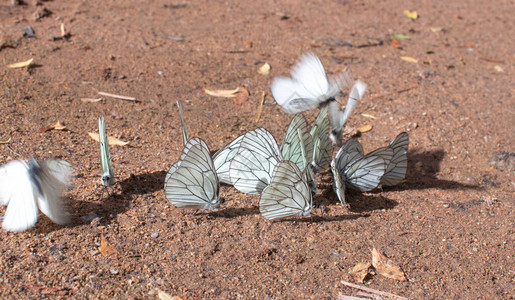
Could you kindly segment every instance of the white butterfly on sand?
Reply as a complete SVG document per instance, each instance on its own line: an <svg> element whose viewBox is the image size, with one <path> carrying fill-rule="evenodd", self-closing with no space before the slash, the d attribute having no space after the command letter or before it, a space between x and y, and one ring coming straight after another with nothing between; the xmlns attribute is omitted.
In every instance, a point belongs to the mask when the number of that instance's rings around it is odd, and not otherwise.
<svg viewBox="0 0 515 300"><path fill-rule="evenodd" d="M347 72L328 80L323 66L317 56L309 52L303 56L293 68L291 72L291 78L285 77L275 77L271 85L271 91L276 102L289 114L298 113L316 108L321 104L329 100L333 100L340 94L342 89L347 88L350 84L350 77Z"/></svg>
<svg viewBox="0 0 515 300"><path fill-rule="evenodd" d="M241 192L251 194L261 194L264 188L270 184L275 166L283 159L280 149L271 133L262 127L248 132L244 135L236 154L231 161L229 173L232 185Z"/></svg>
<svg viewBox="0 0 515 300"><path fill-rule="evenodd" d="M220 182L227 184L232 185L230 174L230 167L231 163L239 148L242 140L244 136L242 134L222 148L217 151L213 156L214 165Z"/></svg>
<svg viewBox="0 0 515 300"><path fill-rule="evenodd" d="M219 196L219 183L209 149L204 141L198 138L193 138L188 141L178 162L173 165L166 176L165 189L165 196L172 204L178 207L207 210L212 210L218 208L220 204L225 200Z"/></svg>
<svg viewBox="0 0 515 300"><path fill-rule="evenodd" d="M398 184L405 178L407 169L407 153L409 145L409 137L406 132L402 132L389 144L388 148L391 148L393 151L393 156L385 171L385 173L381 179L381 184L384 186L390 186Z"/></svg>
<svg viewBox="0 0 515 300"><path fill-rule="evenodd" d="M8 206L2 221L2 227L8 231L23 231L32 227L35 225L38 217L39 210L49 217L53 222L60 224L64 224L68 222L69 218L64 207L61 195L65 186L71 182L72 167L67 161L56 159L49 159L38 163L35 159L31 159L27 162L18 160L12 161L0 167L0 204Z"/></svg>
<svg viewBox="0 0 515 300"><path fill-rule="evenodd" d="M101 178L101 182L104 187L111 187L115 182L115 178L113 170L108 139L106 134L105 123L104 117L103 116L99 118L99 140L100 146L101 168L102 173Z"/></svg>
<svg viewBox="0 0 515 300"><path fill-rule="evenodd" d="M261 215L267 219L279 219L296 216L309 216L312 209L312 195L305 178L300 170L295 163L285 160L278 163L275 168L269 185L262 191L259 207Z"/></svg>
<svg viewBox="0 0 515 300"><path fill-rule="evenodd" d="M334 189L342 205L345 203L345 193L347 186L363 192L369 191L379 186L381 179L385 172L393 156L393 150L388 147L380 148L363 156L363 148L357 139L353 138L346 142L340 149L331 163L331 169L333 174L334 184Z"/></svg>
<svg viewBox="0 0 515 300"><path fill-rule="evenodd" d="M313 142L313 156L311 162L312 167L315 173L317 173L329 167L332 159L333 146L329 136L329 131L330 125L328 117L328 106L324 105L320 110L318 115L312 128L310 132Z"/></svg>

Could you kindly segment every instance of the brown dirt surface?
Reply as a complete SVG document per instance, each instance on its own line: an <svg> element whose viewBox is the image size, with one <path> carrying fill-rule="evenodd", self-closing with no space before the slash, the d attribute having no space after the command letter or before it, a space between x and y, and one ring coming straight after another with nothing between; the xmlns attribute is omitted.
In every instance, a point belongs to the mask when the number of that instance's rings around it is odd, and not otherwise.
<svg viewBox="0 0 515 300"><path fill-rule="evenodd" d="M214 298L221 299L336 299L340 295L357 295L357 290L340 283L355 280L349 272L358 262L370 262L374 246L400 267L408 280L398 281L377 275L367 278L366 287L414 299L513 299L515 287L514 234L515 149L514 46L514 1L393 1L127 1L26 1L22 6L0 1L0 141L12 140L0 146L0 164L19 158L7 146L27 158L60 157L75 165L74 185L65 195L74 217L70 226L57 225L41 214L36 227L21 233L0 232L0 294L2 298L157 299L159 290L186 299ZM342 208L332 190L332 178L328 171L317 177L320 189L311 218L272 222L261 218L258 207L259 197L242 194L224 184L220 193L227 200L218 211L205 213L175 208L164 198L163 183L166 172L182 152L182 138L176 101L182 99L190 134L204 139L213 151L247 131L263 125L280 141L291 117L282 111L269 94L272 77L287 74L299 57L310 50L318 55L330 75L349 69L354 77L368 83L368 90L346 127L374 126L360 138L366 152L386 144L403 130L410 133L409 167L406 180L398 186L368 193L350 193L348 206ZM110 147L118 185L109 197L101 196L99 146L87 133L98 131L98 116L105 115L108 133L130 144ZM242 86L251 93L247 101L206 96L202 88L233 89ZM141 101L126 101L102 96L103 102L85 103L80 98L99 98L99 91L134 97ZM31 68L9 69L6 65L35 58ZM69 130L38 131L61 121ZM262 92L266 93L262 117L255 122ZM416 10L420 17L414 21L403 14L404 9ZM272 66L268 77L257 72L266 61ZM36 37L24 37L22 27L31 25ZM404 34L412 39L393 42L391 34ZM317 111L305 113L311 123ZM416 63L403 60L405 56L417 59ZM61 37L61 22L68 35Z"/></svg>

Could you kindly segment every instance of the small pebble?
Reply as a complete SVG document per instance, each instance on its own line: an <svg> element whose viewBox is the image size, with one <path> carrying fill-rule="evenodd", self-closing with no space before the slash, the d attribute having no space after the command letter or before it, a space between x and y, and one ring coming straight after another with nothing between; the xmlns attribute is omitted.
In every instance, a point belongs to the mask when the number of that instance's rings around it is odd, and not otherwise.
<svg viewBox="0 0 515 300"><path fill-rule="evenodd" d="M110 273L114 275L118 274L119 272L119 270L115 269L110 269Z"/></svg>
<svg viewBox="0 0 515 300"><path fill-rule="evenodd" d="M153 238L157 238L159 235L159 233L155 232L157 233L152 233L151 236Z"/></svg>

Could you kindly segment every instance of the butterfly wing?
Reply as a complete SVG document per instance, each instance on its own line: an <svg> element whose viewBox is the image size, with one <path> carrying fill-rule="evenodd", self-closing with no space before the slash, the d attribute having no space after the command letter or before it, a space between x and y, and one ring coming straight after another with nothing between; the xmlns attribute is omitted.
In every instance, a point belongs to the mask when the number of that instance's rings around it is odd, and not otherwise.
<svg viewBox="0 0 515 300"><path fill-rule="evenodd" d="M11 161L0 168L0 203L8 206L3 218L2 227L8 231L22 231L32 227L36 224L39 210L36 203L37 191L30 179L27 164L23 161Z"/></svg>
<svg viewBox="0 0 515 300"><path fill-rule="evenodd" d="M297 165L289 161L281 161L276 167L270 184L263 191L260 200L260 211L263 217L267 219L279 219L294 216L304 216L308 215L312 208L312 198L310 190Z"/></svg>
<svg viewBox="0 0 515 300"><path fill-rule="evenodd" d="M176 102L179 110L179 114L180 116L182 129L183 141L183 146L185 147L189 139L189 136L185 120L183 112L182 102L178 101Z"/></svg>
<svg viewBox="0 0 515 300"><path fill-rule="evenodd" d="M313 155L313 143L312 138L308 130L308 124L305 117L301 114L296 114L290 123L286 132L285 137L280 147L281 152L284 160L288 160L294 162L301 170L305 170L305 166L304 161L310 161ZM302 151L302 145L306 151L304 155ZM300 137L299 134L299 129L300 131Z"/></svg>
<svg viewBox="0 0 515 300"><path fill-rule="evenodd" d="M342 172L349 167L356 161L364 156L363 147L356 138L352 138L345 142L342 146L338 151L334 158L335 164L339 171Z"/></svg>
<svg viewBox="0 0 515 300"><path fill-rule="evenodd" d="M165 184L165 196L174 206L188 208L210 210L217 208L223 200L219 195L219 182L209 150L205 142L198 138L193 138L188 141L180 159L180 163L176 163L172 168L177 167L170 174Z"/></svg>
<svg viewBox="0 0 515 300"><path fill-rule="evenodd" d="M393 155L392 149L385 147L371 152L354 162L351 166L346 168L344 172L346 182L350 186L363 192L369 191L375 188L379 185L381 177L383 176L387 166Z"/></svg>
<svg viewBox="0 0 515 300"><path fill-rule="evenodd" d="M332 155L333 150L331 141L329 137L329 127L328 110L328 106L324 105L321 109L316 119L313 127L310 132L312 136L313 142L313 151L312 166L315 172L318 172L325 169L329 167L331 161Z"/></svg>
<svg viewBox="0 0 515 300"><path fill-rule="evenodd" d="M385 186L390 186L398 184L405 178L407 169L407 153L409 145L409 136L406 132L402 132L392 141L388 147L393 150L393 156L391 160L386 169L385 173L381 179L381 183Z"/></svg>
<svg viewBox="0 0 515 300"><path fill-rule="evenodd" d="M66 224L69 220L69 218L64 207L64 204L61 197L64 187L71 182L71 175L73 170L71 164L63 160L55 159L49 159L40 163L40 173L39 171L40 180L41 194L38 196L37 201L39 209L53 221L58 224Z"/></svg>
<svg viewBox="0 0 515 300"><path fill-rule="evenodd" d="M272 94L277 103L289 114L294 114L316 108L319 104L319 101L316 101L312 94L301 85L289 78L283 77L277 77L272 81L271 88Z"/></svg>
<svg viewBox="0 0 515 300"><path fill-rule="evenodd" d="M230 185L232 184L230 177L230 165L232 160L237 153L244 135L241 135L222 148L217 151L213 156L213 160L216 171L219 178L219 181Z"/></svg>
<svg viewBox="0 0 515 300"><path fill-rule="evenodd" d="M336 163L336 158L331 161L331 169L333 176L333 188L341 204L344 205L345 201L345 181L342 177Z"/></svg>
<svg viewBox="0 0 515 300"><path fill-rule="evenodd" d="M344 111L342 112L340 109L340 104L335 101L329 102L329 110L331 125L332 130L331 131L330 137L334 144L340 145L342 140L342 128L343 128L354 109L360 102L366 90L367 85L358 79L353 86L349 95L348 101Z"/></svg>
<svg viewBox="0 0 515 300"><path fill-rule="evenodd" d="M101 166L102 174L101 181L103 186L108 187L112 186L115 181L112 165L109 146L105 128L105 121L103 115L99 119L99 136L101 159Z"/></svg>
<svg viewBox="0 0 515 300"><path fill-rule="evenodd" d="M270 182L274 168L279 162L283 160L280 150L273 136L266 129L258 128L245 134L242 140L239 148L230 165L230 176L233 186L241 192L251 194L260 194L262 191Z"/></svg>

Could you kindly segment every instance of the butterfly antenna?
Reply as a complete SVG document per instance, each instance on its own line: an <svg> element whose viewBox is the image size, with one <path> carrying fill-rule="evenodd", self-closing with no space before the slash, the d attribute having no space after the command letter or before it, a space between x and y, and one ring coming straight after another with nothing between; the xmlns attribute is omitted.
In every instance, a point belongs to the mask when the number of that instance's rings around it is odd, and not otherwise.
<svg viewBox="0 0 515 300"><path fill-rule="evenodd" d="M9 145L6 145L6 146L8 149L9 150L13 153L18 156L23 157L23 156L12 149L11 149Z"/></svg>

